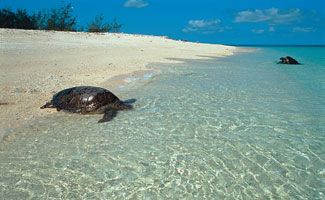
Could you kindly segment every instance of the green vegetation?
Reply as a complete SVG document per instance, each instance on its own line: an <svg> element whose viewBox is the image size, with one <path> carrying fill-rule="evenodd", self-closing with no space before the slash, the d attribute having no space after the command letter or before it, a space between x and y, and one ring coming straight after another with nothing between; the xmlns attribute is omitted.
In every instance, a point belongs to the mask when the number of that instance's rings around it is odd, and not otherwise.
<svg viewBox="0 0 325 200"><path fill-rule="evenodd" d="M9 9L1 9L0 12L0 27L3 28L9 28L28 29L37 29L37 24L36 19L34 15L29 15L26 10L24 10L18 9L15 13L13 12Z"/></svg>
<svg viewBox="0 0 325 200"><path fill-rule="evenodd" d="M50 13L45 18L44 16L46 23L46 28L47 30L66 31L76 31L76 27L75 29L76 23L76 17L72 15L72 5L70 4L65 5L67 6L62 6L61 8L57 9L52 9Z"/></svg>
<svg viewBox="0 0 325 200"><path fill-rule="evenodd" d="M88 26L88 32L119 32L121 28L121 24L118 24L115 19L112 23L110 23L104 22L104 17L101 15L97 16L96 16L94 21L90 24Z"/></svg>
<svg viewBox="0 0 325 200"><path fill-rule="evenodd" d="M24 9L19 9L15 12L9 9L0 9L0 28L26 29L37 30L44 30L67 31L77 31L77 21L77 17L72 14L73 11L71 3L64 5L59 8L48 11L39 11L38 13L30 14ZM104 22L104 18L102 15L95 17L94 21L88 25L88 32L120 32L122 25L117 23L115 19L112 23L108 23ZM78 31L82 31L84 29L79 29Z"/></svg>

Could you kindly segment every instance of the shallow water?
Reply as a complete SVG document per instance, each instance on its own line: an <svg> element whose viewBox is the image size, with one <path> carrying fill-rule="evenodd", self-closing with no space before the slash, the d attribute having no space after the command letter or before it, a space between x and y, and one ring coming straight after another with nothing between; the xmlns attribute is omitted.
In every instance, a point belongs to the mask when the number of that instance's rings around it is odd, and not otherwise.
<svg viewBox="0 0 325 200"><path fill-rule="evenodd" d="M23 130L12 130L12 136L8 136L0 152L0 196L5 199L183 199L325 199L325 48L284 48L258 48L255 52L241 54L217 60L193 61L173 66L163 65L158 68L163 72L140 86L132 84L128 87L121 88L118 94L123 99L136 98L135 110L121 113L110 123L96 124L101 115L86 116L57 113L33 123ZM278 58L289 54L305 64L296 66L280 65L275 64Z"/></svg>

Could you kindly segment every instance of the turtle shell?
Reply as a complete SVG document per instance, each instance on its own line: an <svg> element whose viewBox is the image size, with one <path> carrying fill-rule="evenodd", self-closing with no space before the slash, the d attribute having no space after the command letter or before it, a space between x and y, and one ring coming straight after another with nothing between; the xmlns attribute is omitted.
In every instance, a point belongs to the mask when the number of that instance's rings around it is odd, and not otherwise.
<svg viewBox="0 0 325 200"><path fill-rule="evenodd" d="M52 102L54 106L59 110L65 110L71 112L87 114L88 113L101 113L105 112L105 109L110 106L114 107L115 104L121 104L120 99L111 92L103 88L90 86L80 86L66 89L59 92L53 96Z"/></svg>

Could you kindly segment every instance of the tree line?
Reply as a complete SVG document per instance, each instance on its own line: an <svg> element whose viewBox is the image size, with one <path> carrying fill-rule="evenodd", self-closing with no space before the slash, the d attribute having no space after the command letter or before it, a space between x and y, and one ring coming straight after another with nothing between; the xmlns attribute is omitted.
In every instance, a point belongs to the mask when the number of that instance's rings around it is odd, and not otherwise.
<svg viewBox="0 0 325 200"><path fill-rule="evenodd" d="M36 13L31 14L26 11L26 9L17 9L15 12L10 9L4 8L0 10L0 28L26 29L35 30L44 30L67 31L77 31L100 32L120 32L122 25L115 20L110 23L104 21L103 15L96 16L92 22L88 24L86 28L81 28L77 29L77 17L73 15L73 8L71 2L58 8L50 10L40 11Z"/></svg>

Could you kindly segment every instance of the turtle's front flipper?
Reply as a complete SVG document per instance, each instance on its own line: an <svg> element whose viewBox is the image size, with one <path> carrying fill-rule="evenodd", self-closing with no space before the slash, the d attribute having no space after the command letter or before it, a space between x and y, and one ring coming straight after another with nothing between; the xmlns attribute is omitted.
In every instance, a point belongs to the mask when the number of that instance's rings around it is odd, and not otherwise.
<svg viewBox="0 0 325 200"><path fill-rule="evenodd" d="M49 108L55 108L55 106L54 106L52 101L51 101L49 102L48 102L44 105L41 107L40 108L40 109Z"/></svg>
<svg viewBox="0 0 325 200"><path fill-rule="evenodd" d="M107 122L111 120L115 117L116 117L117 113L117 110L115 109L107 109L104 114L103 118L98 121L98 123L100 123Z"/></svg>

